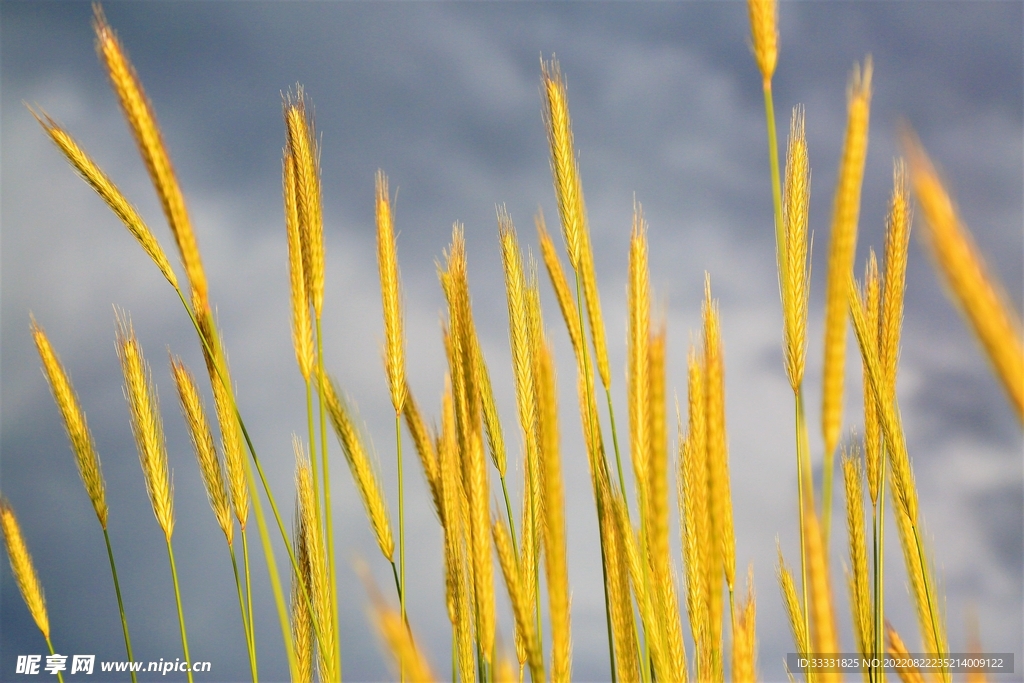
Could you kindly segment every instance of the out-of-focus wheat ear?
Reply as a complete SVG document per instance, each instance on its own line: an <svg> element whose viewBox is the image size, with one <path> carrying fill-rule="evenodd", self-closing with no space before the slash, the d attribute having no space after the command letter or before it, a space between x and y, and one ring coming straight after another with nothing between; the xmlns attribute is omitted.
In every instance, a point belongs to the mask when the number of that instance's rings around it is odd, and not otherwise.
<svg viewBox="0 0 1024 683"><path fill-rule="evenodd" d="M794 108L790 128L783 202L783 212L785 227L784 264L780 264L780 284L782 292L786 365L787 375L794 392L799 391L804 373L806 354L806 328L807 322L810 272L808 226L810 187L810 172L805 134L804 109L799 106ZM762 1L751 0L749 6L769 4Z"/></svg>
<svg viewBox="0 0 1024 683"><path fill-rule="evenodd" d="M904 162L900 159L894 162L894 185L885 238L884 273L881 277L881 290L879 316L879 357L889 392L894 398L904 302L905 285L912 217Z"/></svg>
<svg viewBox="0 0 1024 683"><path fill-rule="evenodd" d="M859 455L855 449L849 454L844 447L841 462L843 471L846 497L847 527L849 539L850 567L848 578L853 628L859 652L865 657L872 657L874 641L872 601L868 570L868 562L863 503L863 471L861 467ZM864 675L867 682L868 669L864 668Z"/></svg>
<svg viewBox="0 0 1024 683"><path fill-rule="evenodd" d="M381 551L389 561L393 561L394 551L394 544L388 510L378 478L370 461L361 436L351 417L349 408L341 398L334 381L328 378L324 383L325 401L330 421L344 453Z"/></svg>
<svg viewBox="0 0 1024 683"><path fill-rule="evenodd" d="M718 545L727 588L731 594L734 590L735 576L735 542L728 461L728 452L725 421L725 406L724 359L720 320L717 301L712 300L711 293L710 274L705 274L704 327L705 378L706 384L708 466L710 490L709 506L713 527L713 533ZM716 578L715 586L719 585Z"/></svg>
<svg viewBox="0 0 1024 683"><path fill-rule="evenodd" d="M512 219L504 207L499 207L497 214L499 237L506 289L509 323L509 334L515 381L517 404L524 441L527 449L527 456L532 458L538 447L537 436L537 392L534 374L534 354L535 344L528 318L527 287L521 252Z"/></svg>
<svg viewBox="0 0 1024 683"><path fill-rule="evenodd" d="M828 558L825 552L822 534L814 507L808 500L805 504L804 517L805 530L804 537L807 549L808 577L810 584L810 595L811 637L813 652L820 653L840 653L833 603ZM828 681L841 679L841 675L823 672L819 679Z"/></svg>
<svg viewBox="0 0 1024 683"><path fill-rule="evenodd" d="M937 644L931 621L929 594L926 588L926 573L930 569L922 565L916 544L913 525L917 522L907 516L899 506L893 512L895 518L905 565L908 583L908 589L913 599L924 648L926 652L943 652L942 643Z"/></svg>
<svg viewBox="0 0 1024 683"><path fill-rule="evenodd" d="M395 669L401 672L403 679L415 683L435 683L440 680L432 671L423 651L417 643L409 625L403 621L400 611L392 608L385 603L382 597L371 592L373 599L372 615L379 633L394 661Z"/></svg>
<svg viewBox="0 0 1024 683"><path fill-rule="evenodd" d="M1019 315L1012 307L1000 284L989 271L967 228L961 221L956 208L926 153L914 135L908 131L904 133L903 146L907 154L914 191L924 215L924 239L932 254L938 270L942 272L948 291L970 324L986 352L1020 419L1024 420L1024 335Z"/></svg>
<svg viewBox="0 0 1024 683"><path fill-rule="evenodd" d="M226 538L228 545L232 544L234 527L231 512L231 507L226 488L221 464L217 455L213 437L202 401L192 373L186 368L180 358L171 358L172 374L175 380L181 407L193 443L210 504L219 525Z"/></svg>
<svg viewBox="0 0 1024 683"><path fill-rule="evenodd" d="M296 462L296 485L299 501L299 507L303 516L301 527L308 554L307 563L309 575L306 579L313 612L312 618L315 623L319 642L317 649L320 680L335 680L333 654L336 650L328 579L327 555L323 537L322 526L315 513L315 494L309 460L304 447L294 434L292 439Z"/></svg>
<svg viewBox="0 0 1024 683"><path fill-rule="evenodd" d="M135 238L157 266L161 273L175 289L179 289L177 279L162 248L137 210L124 196L120 190L66 131L41 109L38 113L29 106L30 112L44 129L54 143L80 175L100 196Z"/></svg>
<svg viewBox="0 0 1024 683"><path fill-rule="evenodd" d="M82 480L101 526L105 529L107 525L108 510L105 498L105 486L93 438L76 393L66 372L43 329L36 322L34 316L30 316L30 325L36 347L55 402L62 415L68 436Z"/></svg>
<svg viewBox="0 0 1024 683"><path fill-rule="evenodd" d="M295 161L290 151L286 149L283 158L283 195L288 249L292 316L292 339L299 369L305 381L309 382L313 371L314 361L313 333L306 287L302 255L302 238L296 201Z"/></svg>
<svg viewBox="0 0 1024 683"><path fill-rule="evenodd" d="M147 488L155 516L169 543L174 527L173 493L168 466L168 460L156 388L153 383L150 369L144 358L130 321L122 313L117 313L117 351L121 364L125 381L125 396L129 406L132 428Z"/></svg>
<svg viewBox="0 0 1024 683"><path fill-rule="evenodd" d="M839 439L842 423L844 368L847 327L847 282L852 273L857 237L857 230L864 165L867 151L870 107L872 65L870 56L865 59L863 71L855 64L848 91L848 117L834 203L826 289L825 338L822 401L822 426L825 444L826 461L830 463Z"/></svg>
<svg viewBox="0 0 1024 683"><path fill-rule="evenodd" d="M552 349L542 344L538 349L539 357L537 383L538 402L544 413L544 447L540 449L540 477L542 488L544 525L543 530L544 554L552 632L552 681L569 681L571 674L571 625L567 559L563 480L557 423L556 382Z"/></svg>
<svg viewBox="0 0 1024 683"><path fill-rule="evenodd" d="M294 567L292 571L291 594L291 625L296 661L296 683L313 683L313 675L314 633L309 603L304 596L302 586L311 587L311 580L308 547L306 543L306 531L304 527L306 515L301 506L301 500L296 500L295 527L293 534L293 543L296 561L301 576L295 574Z"/></svg>
<svg viewBox="0 0 1024 683"><path fill-rule="evenodd" d="M668 480L668 441L666 417L665 378L666 346L666 327L663 319L650 334L648 352L648 409L650 444L647 470L648 480L647 488L649 497L648 508L650 515L648 522L648 541L652 564L664 568L670 567Z"/></svg>
<svg viewBox="0 0 1024 683"><path fill-rule="evenodd" d="M511 661L505 656L499 655L497 664L494 673L494 679L496 683L518 683L521 679L516 674Z"/></svg>
<svg viewBox="0 0 1024 683"><path fill-rule="evenodd" d="M424 420L407 382L406 387L406 398L403 409L403 415L423 467L426 480L430 489L434 506L439 518L443 522L441 499L441 486L439 470L439 461L434 436Z"/></svg>
<svg viewBox="0 0 1024 683"><path fill-rule="evenodd" d="M565 84L557 60L553 58L549 63L541 60L542 88L545 103L544 116L548 137L554 186L567 251L572 269L579 273L582 266L583 236L585 218L580 212L582 205L581 190Z"/></svg>
<svg viewBox="0 0 1024 683"><path fill-rule="evenodd" d="M324 250L320 168L320 154L312 118L307 110L304 89L298 84L294 98L289 94L284 103L284 113L289 151L295 162L295 182L297 211L302 239L303 270L305 279L307 296L317 318L321 317L324 285Z"/></svg>
<svg viewBox="0 0 1024 683"><path fill-rule="evenodd" d="M739 607L736 619L736 630L733 636L732 679L733 683L753 683L756 679L756 632L755 628L756 612L755 596L753 586L753 566L748 567L747 594L745 600Z"/></svg>
<svg viewBox="0 0 1024 683"><path fill-rule="evenodd" d="M97 38L97 50L106 65L110 80L162 205L166 217L176 241L195 300L200 306L197 313L208 309L207 283L198 248L182 193L150 103L143 90L142 85L116 34L108 24L99 4L94 4L94 27Z"/></svg>
<svg viewBox="0 0 1024 683"><path fill-rule="evenodd" d="M783 599L797 651L800 655L805 656L810 652L810 643L803 617L803 610L800 603L793 575L786 563L781 550L781 546L778 546L778 559L777 574Z"/></svg>
<svg viewBox="0 0 1024 683"><path fill-rule="evenodd" d="M865 458L869 492L873 505L877 502L882 483L881 476L881 468L883 455L878 408L871 389L868 365L862 358L863 377L865 444ZM880 280L875 253L871 248L865 271L861 304L865 312L865 320L869 333L866 342L874 345L877 354L879 338L871 336L870 331L879 329L879 319L882 302ZM894 395L887 394L887 400L891 401Z"/></svg>
<svg viewBox="0 0 1024 683"><path fill-rule="evenodd" d="M387 178L382 171L378 171L376 177L377 254L382 296L382 302L385 332L385 366L393 404L397 413L401 413L405 399L405 379L404 338L400 286L397 258L397 249L390 203Z"/></svg>
<svg viewBox="0 0 1024 683"><path fill-rule="evenodd" d="M534 627L532 610L533 605L521 579L517 558L507 529L499 520L492 525L492 532L502 573L505 580L510 602L512 606L516 630L521 636L526 646L528 660L533 680L544 681L544 670L542 650Z"/></svg>
<svg viewBox="0 0 1024 683"><path fill-rule="evenodd" d="M750 23L754 55L764 82L771 82L776 66L778 51L778 6L776 0L748 0L747 4Z"/></svg>
<svg viewBox="0 0 1024 683"><path fill-rule="evenodd" d="M894 628L886 621L887 650L890 656L898 660L906 661L910 660L908 651L901 638ZM916 666L905 667L897 666L895 671L902 683L926 683L926 679Z"/></svg>
<svg viewBox="0 0 1024 683"><path fill-rule="evenodd" d="M220 344L211 312L197 317L201 333L207 341L203 348L204 357L213 392L215 407L221 434L221 443L226 465L228 489L235 515L238 520L242 531L246 529L250 505L249 491L246 480L245 455L242 444L242 437L231 392L222 380L222 376L230 382L230 372L226 357Z"/></svg>
<svg viewBox="0 0 1024 683"><path fill-rule="evenodd" d="M968 614L967 637L967 651L973 656L983 656L982 644L979 631L979 627L976 613L972 610ZM987 683L989 679L982 671L976 670L971 670L966 673L964 679L965 683Z"/></svg>
<svg viewBox="0 0 1024 683"><path fill-rule="evenodd" d="M637 683L641 680L636 626L623 541L617 524L610 518L599 527L604 539L604 544L613 630L616 669L618 681L625 683Z"/></svg>
<svg viewBox="0 0 1024 683"><path fill-rule="evenodd" d="M628 266L627 305L628 326L627 337L628 369L627 382L630 434L630 449L637 489L641 518L646 525L649 515L649 479L647 471L650 454L650 395L649 391L650 302L648 258L647 228L640 205L634 205L633 219Z"/></svg>
<svg viewBox="0 0 1024 683"><path fill-rule="evenodd" d="M30 613L45 639L49 641L50 627L43 589L23 537L20 527L13 509L6 499L0 497L0 521L7 551L13 573L23 598Z"/></svg>
<svg viewBox="0 0 1024 683"><path fill-rule="evenodd" d="M574 297L570 288L552 239L546 228L543 214L538 210L535 219L543 259L563 317L578 363L582 364L584 349L580 328L579 317Z"/></svg>

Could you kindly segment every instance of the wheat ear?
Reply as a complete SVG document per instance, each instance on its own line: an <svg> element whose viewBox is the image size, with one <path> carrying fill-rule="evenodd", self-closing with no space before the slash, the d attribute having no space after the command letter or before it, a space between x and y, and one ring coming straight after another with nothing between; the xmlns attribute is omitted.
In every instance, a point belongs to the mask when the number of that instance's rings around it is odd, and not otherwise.
<svg viewBox="0 0 1024 683"><path fill-rule="evenodd" d="M110 80L162 205L166 217L176 241L187 276L200 312L208 310L207 283L199 252L182 193L150 103L117 35L108 24L100 6L95 4L94 28L97 38L97 49L107 68Z"/></svg>
<svg viewBox="0 0 1024 683"><path fill-rule="evenodd" d="M31 616L47 641L50 637L50 627L43 589L25 542L14 510L6 499L0 498L0 525L3 531L6 548L14 577Z"/></svg>
<svg viewBox="0 0 1024 683"><path fill-rule="evenodd" d="M924 150L910 132L904 135L914 191L925 217L925 239L952 295L963 314L967 318L1002 382L1020 419L1024 421L1024 336L1019 315L1014 311L1001 287L988 270L967 228L961 221L954 205Z"/></svg>
<svg viewBox="0 0 1024 683"><path fill-rule="evenodd" d="M748 11L751 28L751 33L754 55L764 82L770 83L776 67L778 51L778 8L776 0L748 0Z"/></svg>
<svg viewBox="0 0 1024 683"><path fill-rule="evenodd" d="M124 196L120 190L67 132L43 111L37 112L29 107L29 110L71 164L81 176L100 196L135 238L157 266L161 273L177 291L177 279L162 248L137 210Z"/></svg>
<svg viewBox="0 0 1024 683"><path fill-rule="evenodd" d="M850 592L850 601L854 633L860 654L867 658L872 657L874 642L872 618L872 604L868 573L868 561L863 504L863 472L858 454L855 449L852 453L844 452L841 461L844 477L850 562L850 569L847 576ZM863 670L865 682L869 682L869 671L866 666Z"/></svg>
<svg viewBox="0 0 1024 683"><path fill-rule="evenodd" d="M808 242L808 221L810 190L810 172L805 131L804 109L796 106L791 119L784 191L785 260L780 271L780 284L782 293L786 365L787 375L794 392L800 392L805 364L810 270Z"/></svg>
<svg viewBox="0 0 1024 683"><path fill-rule="evenodd" d="M753 683L756 679L756 606L753 585L753 565L748 568L747 593L745 600L739 609L736 619L736 630L733 636L733 657L732 680L736 683Z"/></svg>
<svg viewBox="0 0 1024 683"><path fill-rule="evenodd" d="M862 69L855 65L848 92L847 124L835 195L826 287L825 338L822 401L822 427L825 445L825 468L822 502L824 532L826 544L829 536L831 508L832 463L842 424L844 370L847 327L847 283L852 274L856 245L861 191L868 141L871 89L872 63L869 55Z"/></svg>

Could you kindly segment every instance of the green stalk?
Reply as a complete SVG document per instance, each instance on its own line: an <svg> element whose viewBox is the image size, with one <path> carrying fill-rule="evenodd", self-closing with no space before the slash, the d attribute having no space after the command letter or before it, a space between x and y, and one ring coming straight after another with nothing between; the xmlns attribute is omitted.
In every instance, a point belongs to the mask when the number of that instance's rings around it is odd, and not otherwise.
<svg viewBox="0 0 1024 683"><path fill-rule="evenodd" d="M941 639L930 584L930 574L929 567L925 561L923 547L917 522L912 519L912 526L915 543L921 568L922 576L932 629L934 642L940 659L944 657L945 653L944 644ZM941 671L943 680L950 681L950 676L947 668L943 666Z"/></svg>
<svg viewBox="0 0 1024 683"><path fill-rule="evenodd" d="M49 636L44 636L45 638L51 655L54 655L55 653L52 643ZM63 678L61 673L58 669L57 674L59 683L63 683Z"/></svg>
<svg viewBox="0 0 1024 683"><path fill-rule="evenodd" d="M874 656L879 659L884 658L883 639L884 609L884 519L885 479L886 457L881 457L878 487L879 495L878 499L877 510L873 510L874 564ZM875 681L882 681L882 674L880 668L873 672Z"/></svg>
<svg viewBox="0 0 1024 683"><path fill-rule="evenodd" d="M606 396L609 414L614 449L616 458L617 472L621 491L624 501L628 501L625 485L622 466L613 405L610 391L610 387L605 387ZM629 518L629 510L628 503L625 508L628 520Z"/></svg>
<svg viewBox="0 0 1024 683"><path fill-rule="evenodd" d="M505 476L499 473L507 514L509 527L514 551L515 551L518 556L519 547L516 535L512 510L506 484Z"/></svg>
<svg viewBox="0 0 1024 683"><path fill-rule="evenodd" d="M324 394L323 342L321 326L321 318L317 314L315 323L318 349L317 354L318 363L319 405L324 502L325 529L329 563L332 622L335 635L336 650L334 655L338 680L342 681L342 663L340 629L337 593L337 579L329 478L326 421Z"/></svg>
<svg viewBox="0 0 1024 683"><path fill-rule="evenodd" d="M777 255L780 273L786 273L787 258L785 248L785 233L782 215L783 213L781 184L777 143L777 137L771 81L765 78L763 85L768 141L769 156L777 248Z"/></svg>
<svg viewBox="0 0 1024 683"><path fill-rule="evenodd" d="M233 572L235 579L243 628L245 632L248 652L253 683L257 683L258 680L255 651L251 620L251 610L247 613L240 580L233 544L228 544L228 548L232 564Z"/></svg>
<svg viewBox="0 0 1024 683"><path fill-rule="evenodd" d="M589 365L589 350L586 340L586 328L583 315L581 283L578 270L574 269L576 287L577 309L579 317L581 334L583 338L582 353L586 388L588 399L592 398L592 380ZM614 653L611 616L607 584L607 579L603 583L606 621L609 643L609 658L611 677L611 683L616 683L617 679ZM590 443L596 444L594 424L594 417L587 401L587 425ZM596 479L594 483L598 511L599 525L603 523L603 510ZM603 575L607 577L603 538L601 538L602 558L602 567Z"/></svg>
<svg viewBox="0 0 1024 683"><path fill-rule="evenodd" d="M403 593L402 586L399 577L397 568L395 563L392 559L390 562L393 572L397 595L401 603ZM406 620L405 625L409 626Z"/></svg>
<svg viewBox="0 0 1024 683"><path fill-rule="evenodd" d="M181 636L184 656L188 669L187 676L189 683L193 681L191 666L191 661L189 653L186 628L182 606L178 579L172 546L171 539L167 537L167 546L175 594Z"/></svg>
<svg viewBox="0 0 1024 683"><path fill-rule="evenodd" d="M321 491L319 483L317 459L316 458L316 443L312 401L312 382L307 378L305 382L306 388L306 399L309 454L314 496L313 497L315 518L319 520L322 519L321 510Z"/></svg>
<svg viewBox="0 0 1024 683"><path fill-rule="evenodd" d="M242 528L241 533L243 544L243 555L246 589L249 637L251 644L251 656L253 665L254 683L256 683L256 652L255 631L253 619L253 607L249 555L246 530Z"/></svg>
<svg viewBox="0 0 1024 683"><path fill-rule="evenodd" d="M452 626L452 683L457 683L458 659L457 637L454 623ZM397 581L397 574L396 579Z"/></svg>
<svg viewBox="0 0 1024 683"><path fill-rule="evenodd" d="M804 631L810 639L810 628L809 611L804 510L804 501L805 489L807 494L813 495L813 490L806 486L805 481L810 475L809 455L807 445L807 434L801 386L795 395L796 404L795 408L796 418L797 460L800 539L801 571L801 577L803 604Z"/></svg>
<svg viewBox="0 0 1024 683"><path fill-rule="evenodd" d="M399 513L399 552L401 568L401 582L400 601L401 617L403 622L407 622L406 609L406 593L404 589L406 584L406 567L404 533L404 494L403 471L400 424L401 412L396 410L395 426L396 432L396 442L398 473Z"/></svg>
<svg viewBox="0 0 1024 683"><path fill-rule="evenodd" d="M117 599L126 648L128 658L130 662L134 662L129 632L124 609L114 558L107 528L104 524L102 527L111 568L114 586ZM136 683L137 679L136 671L132 670L131 675L133 683Z"/></svg>

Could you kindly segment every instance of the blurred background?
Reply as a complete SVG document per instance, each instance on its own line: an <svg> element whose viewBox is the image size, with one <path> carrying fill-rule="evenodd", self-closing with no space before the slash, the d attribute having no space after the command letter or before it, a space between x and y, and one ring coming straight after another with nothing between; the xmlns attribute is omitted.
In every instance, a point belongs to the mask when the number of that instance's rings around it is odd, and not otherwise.
<svg viewBox="0 0 1024 683"><path fill-rule="evenodd" d="M785 681L783 658L793 647L775 576L777 542L791 563L799 562L791 390L785 377L762 93L750 45L746 3L506 3L106 2L103 7L135 64L156 111L192 216L237 387L238 399L280 505L290 515L293 503L291 433L305 434L304 390L291 347L287 257L281 196L282 96L301 82L315 110L322 154L327 273L324 321L326 366L358 407L398 525L393 415L381 359L383 335L375 247L373 177L382 168L391 179L405 309L409 381L429 421L438 421L445 368L440 332L444 303L435 272L456 220L465 226L475 314L514 463L520 450L494 207L507 206L525 247L538 251L532 216L541 208L554 235L559 230L541 111L539 58L556 54L566 78L607 328L620 430L625 430L625 275L633 201L641 203L650 226L651 274L656 306L669 325L669 387L685 404L686 350L699 327L705 270L720 301L726 364L727 416L739 574L752 563L757 596L760 676ZM245 681L249 674L230 561L206 498L167 365L168 350L203 374L197 339L174 293L116 218L68 166L23 105L38 105L66 127L140 209L175 264L173 240L94 49L89 3L5 0L0 6L0 221L2 225L0 489L16 510L45 588L57 652L123 660L123 641L102 538L31 342L29 312L44 326L73 380L96 440L107 485L111 533L137 660L175 659L181 650L165 546L151 511L131 434L114 343L114 306L129 312L161 393L178 515L174 540L193 660L213 663L204 681ZM874 91L856 267L860 275L870 246L880 252L901 120L911 123L947 180L975 239L1020 312L1024 285L1022 211L1022 6L1019 2L783 3L775 99L782 151L791 107L805 104L812 175L813 283L805 389L816 478L821 478L820 391L824 281L833 189L845 122L846 90L853 64L873 55ZM1021 426L915 236L911 244L899 392L928 544L943 593L951 648L963 651L971 615L977 616L984 650L1016 653L1018 678L1024 649L1024 473ZM574 680L606 680L608 664L596 519L581 437L571 350L545 273L540 273L547 328L557 350L572 599ZM366 616L367 596L352 567L360 557L389 597L392 583L333 435L332 474L345 677L352 681L393 677ZM409 618L437 669L447 677L451 635L443 598L441 535L410 439L405 439ZM16 655L47 652L5 561L0 568L0 680L15 680ZM253 572L261 679L284 680L288 672L260 545L253 532ZM886 614L913 650L921 647L894 525L887 535ZM843 570L847 555L840 479L837 475L831 572L845 650L854 651ZM850 333L844 440L861 431L860 362ZM514 657L506 595L499 585L499 639ZM509 464L513 496L520 496L522 467Z"/></svg>

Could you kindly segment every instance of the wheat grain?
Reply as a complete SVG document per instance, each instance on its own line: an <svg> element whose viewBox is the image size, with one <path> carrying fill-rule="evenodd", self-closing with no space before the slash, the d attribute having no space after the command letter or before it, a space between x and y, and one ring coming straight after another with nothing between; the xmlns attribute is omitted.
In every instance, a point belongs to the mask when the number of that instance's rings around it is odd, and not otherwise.
<svg viewBox="0 0 1024 683"><path fill-rule="evenodd" d="M289 151L295 162L295 186L297 213L299 220L302 247L303 265L307 296L317 318L321 318L324 283L324 254L322 208L320 177L320 151L317 143L313 124L307 112L304 89L298 85L294 98L289 94L284 104L284 113Z"/></svg>
<svg viewBox="0 0 1024 683"><path fill-rule="evenodd" d="M302 237L296 197L295 160L290 151L286 150L283 159L283 187L285 218L288 249L292 318L292 339L298 365L304 380L309 383L315 360L314 355L312 323L309 312L309 300L307 295L302 253Z"/></svg>

